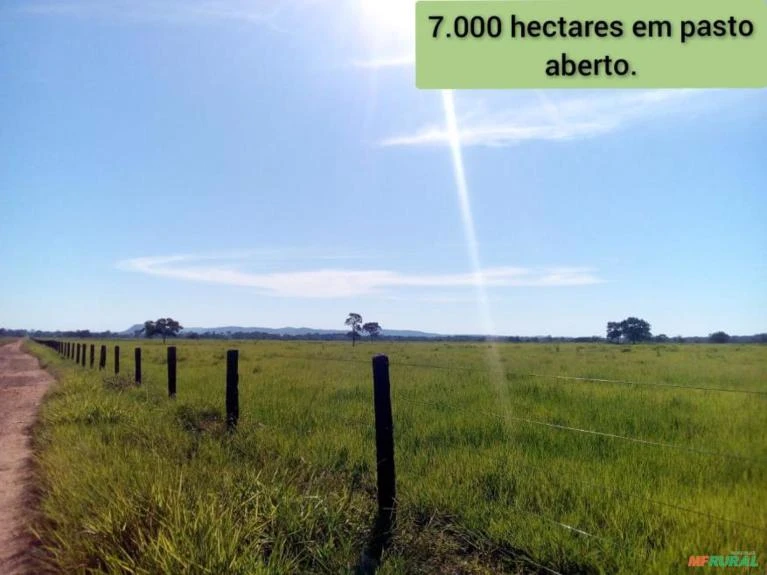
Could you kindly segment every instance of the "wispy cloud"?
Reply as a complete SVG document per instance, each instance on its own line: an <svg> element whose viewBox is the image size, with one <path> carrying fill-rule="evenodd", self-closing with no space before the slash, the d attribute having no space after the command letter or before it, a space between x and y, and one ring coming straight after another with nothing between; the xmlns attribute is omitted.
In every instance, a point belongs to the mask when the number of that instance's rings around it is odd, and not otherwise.
<svg viewBox="0 0 767 575"><path fill-rule="evenodd" d="M332 268L291 271L245 271L246 264L254 260L241 254L222 255L175 255L132 258L118 262L117 267L123 270L179 280L256 288L266 295L303 298L336 298L365 295L385 294L398 289L449 289L472 288L481 280L487 288L580 286L602 283L591 267L534 268L508 267L495 267L482 270L481 277L473 273L434 273L408 274L386 269L348 269ZM428 294L433 298L439 298L441 294Z"/></svg>
<svg viewBox="0 0 767 575"><path fill-rule="evenodd" d="M461 142L463 146L506 146L533 140L559 141L590 138L613 132L640 121L682 109L693 99L709 91L697 90L643 90L626 92L613 92L605 95L569 96L553 99L543 91L535 92L536 102L519 107L507 106L501 110L489 111L484 103L477 99L463 100L463 112L458 122ZM383 146L425 146L446 145L448 141L447 131L443 125L427 125L413 132L384 138L379 144Z"/></svg>
<svg viewBox="0 0 767 575"><path fill-rule="evenodd" d="M314 0L151 0L142 2L119 0L108 2L101 0L61 0L56 2L44 1L32 1L23 3L18 9L22 13L43 16L65 16L134 22L199 23L221 20L233 20L265 25L278 31L284 31L277 21L282 14L299 4L311 4Z"/></svg>

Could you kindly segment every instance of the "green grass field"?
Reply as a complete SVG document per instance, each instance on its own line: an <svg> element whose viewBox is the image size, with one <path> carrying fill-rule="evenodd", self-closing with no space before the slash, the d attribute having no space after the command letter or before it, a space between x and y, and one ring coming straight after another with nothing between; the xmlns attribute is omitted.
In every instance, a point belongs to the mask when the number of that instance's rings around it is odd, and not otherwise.
<svg viewBox="0 0 767 575"><path fill-rule="evenodd" d="M114 377L112 341L105 373L79 367L39 344L28 345L61 380L48 396L37 431L42 516L36 526L51 567L60 572L262 574L350 572L359 558L375 516L375 435L373 426L371 356L383 352L390 357L399 509L397 529L378 573L543 573L533 562L562 573L687 574L689 556L756 551L762 574L767 558L767 395L556 379L528 374L572 376L766 392L767 347L752 345L598 345L394 343L250 342L178 341L178 398L166 398L165 347L158 341L121 341L121 378ZM226 433L224 422L225 349L240 349L240 424L235 434ZM132 387L133 347L143 348L144 385ZM679 446L652 445L547 426L541 422Z"/></svg>

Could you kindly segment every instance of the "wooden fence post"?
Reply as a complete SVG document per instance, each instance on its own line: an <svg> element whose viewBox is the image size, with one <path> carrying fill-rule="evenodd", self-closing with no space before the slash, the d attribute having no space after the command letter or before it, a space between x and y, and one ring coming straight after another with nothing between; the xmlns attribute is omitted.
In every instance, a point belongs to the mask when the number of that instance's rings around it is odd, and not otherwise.
<svg viewBox="0 0 767 575"><path fill-rule="evenodd" d="M176 394L177 359L175 346L169 346L167 349L167 368L168 390L168 394L169 398L174 398Z"/></svg>
<svg viewBox="0 0 767 575"><path fill-rule="evenodd" d="M120 347L117 345L115 345L114 350L114 372L116 375L119 374L120 368L119 362L120 358Z"/></svg>
<svg viewBox="0 0 767 575"><path fill-rule="evenodd" d="M141 348L135 348L134 353L135 375L135 381L139 386L142 382L141 357Z"/></svg>
<svg viewBox="0 0 767 575"><path fill-rule="evenodd" d="M94 344L90 344L90 366L91 370L94 366L95 354L95 346Z"/></svg>
<svg viewBox="0 0 767 575"><path fill-rule="evenodd" d="M238 382L238 350L227 350L226 394L227 429L232 430L237 426L239 415Z"/></svg>
<svg viewBox="0 0 767 575"><path fill-rule="evenodd" d="M388 357L384 355L376 355L372 360L374 387L374 398L376 437L377 481L379 517L389 517L389 529L394 521L396 513L396 481L394 459L393 423L390 392L389 365Z"/></svg>
<svg viewBox="0 0 767 575"><path fill-rule="evenodd" d="M82 344L81 353L81 366L84 367L86 366L86 344L84 343Z"/></svg>
<svg viewBox="0 0 767 575"><path fill-rule="evenodd" d="M106 368L106 364L107 350L106 345L101 345L100 351L99 364L99 370L102 370Z"/></svg>
<svg viewBox="0 0 767 575"><path fill-rule="evenodd" d="M78 364L80 363L80 357L81 345L82 344L78 343L76 345L76 354L75 363Z"/></svg>

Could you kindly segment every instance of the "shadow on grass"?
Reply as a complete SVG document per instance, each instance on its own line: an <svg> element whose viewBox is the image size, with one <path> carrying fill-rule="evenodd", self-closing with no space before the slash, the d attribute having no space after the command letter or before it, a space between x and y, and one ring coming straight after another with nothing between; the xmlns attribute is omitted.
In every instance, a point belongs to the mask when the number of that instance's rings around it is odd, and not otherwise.
<svg viewBox="0 0 767 575"><path fill-rule="evenodd" d="M393 528L394 528L396 517L396 512L393 508L386 510L379 510L371 530L367 544L360 557L359 563L355 567L353 571L354 575L371 575L375 573L380 566L382 557L384 551L391 541Z"/></svg>

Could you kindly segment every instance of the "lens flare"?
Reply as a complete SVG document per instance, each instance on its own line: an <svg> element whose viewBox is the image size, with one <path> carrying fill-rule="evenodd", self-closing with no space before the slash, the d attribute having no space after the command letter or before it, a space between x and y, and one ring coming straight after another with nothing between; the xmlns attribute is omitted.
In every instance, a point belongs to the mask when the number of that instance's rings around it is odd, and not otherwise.
<svg viewBox="0 0 767 575"><path fill-rule="evenodd" d="M482 329L485 334L495 334L495 327L491 312L485 279L479 253L479 248L472 210L462 151L461 140L457 117L454 94L452 90L442 90L441 92L446 128L446 133L451 155L456 188L466 244L472 270L477 300L477 305ZM488 362L491 372L491 376L505 399L503 380L503 371L497 346L493 341L489 347Z"/></svg>

